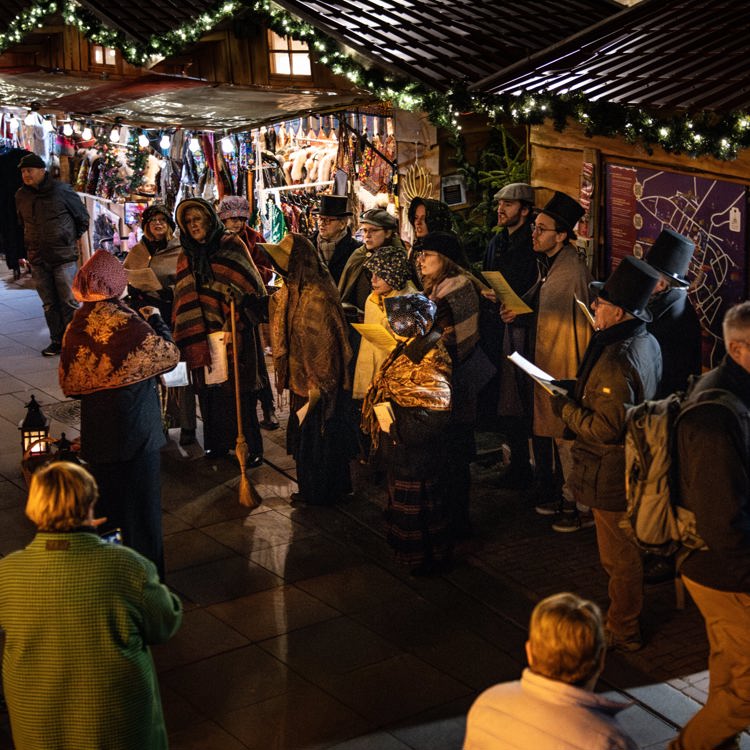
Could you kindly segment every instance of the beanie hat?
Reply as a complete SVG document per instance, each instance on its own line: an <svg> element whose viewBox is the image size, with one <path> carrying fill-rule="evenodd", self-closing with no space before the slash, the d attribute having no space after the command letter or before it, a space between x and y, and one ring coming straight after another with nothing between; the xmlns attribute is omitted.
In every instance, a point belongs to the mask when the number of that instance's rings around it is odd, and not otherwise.
<svg viewBox="0 0 750 750"><path fill-rule="evenodd" d="M226 196L221 201L218 207L218 212L219 218L223 221L229 218L242 218L246 220L250 219L250 208L247 199L241 196Z"/></svg>
<svg viewBox="0 0 750 750"><path fill-rule="evenodd" d="M79 302L92 302L120 298L127 285L127 274L119 260L106 250L100 249L79 269L74 278L72 286L73 295Z"/></svg>
<svg viewBox="0 0 750 750"><path fill-rule="evenodd" d="M372 253L364 263L364 267L369 271L375 274L385 281L392 289L397 290L403 289L410 278L412 269L404 249L391 246L384 246Z"/></svg>
<svg viewBox="0 0 750 750"><path fill-rule="evenodd" d="M23 156L18 164L18 169L29 168L35 168L46 169L46 164L43 159L36 154L32 153L29 153Z"/></svg>

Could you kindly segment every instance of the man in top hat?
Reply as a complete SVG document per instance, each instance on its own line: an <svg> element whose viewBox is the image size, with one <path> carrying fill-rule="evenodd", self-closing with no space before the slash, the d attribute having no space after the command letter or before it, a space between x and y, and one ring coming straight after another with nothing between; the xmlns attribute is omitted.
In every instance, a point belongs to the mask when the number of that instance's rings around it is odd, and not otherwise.
<svg viewBox="0 0 750 750"><path fill-rule="evenodd" d="M668 228L661 232L644 260L659 273L660 277L648 306L653 319L646 327L660 344L663 362L663 373L656 397L661 398L679 390L686 390L690 375L699 375L701 371L701 326L697 315L687 295L688 284L687 275L695 247L692 240Z"/></svg>
<svg viewBox="0 0 750 750"><path fill-rule="evenodd" d="M574 378L592 332L585 314L576 303L576 298L588 303L591 275L582 257L572 243L575 239L575 226L584 213L583 207L571 197L556 191L553 196L537 214L532 227L533 248L536 254L539 272L536 291L529 296L529 304L535 312L535 323L532 328L529 350L536 365L557 378L566 380ZM542 515L553 515L566 508L569 512L556 522L556 530L575 531L590 522L575 512L575 499L564 484L570 469L571 441L565 438L565 424L553 412L546 392L535 384L533 396L533 439L536 493L540 500L535 509ZM511 322L516 317L504 311L501 316L505 322ZM564 507L561 492L567 502Z"/></svg>
<svg viewBox="0 0 750 750"><path fill-rule="evenodd" d="M593 510L600 560L609 577L610 604L606 625L609 646L624 651L635 651L642 646L639 624L642 603L642 565L639 550L620 522L624 520L626 506L625 491L625 463L623 439L626 407L654 397L661 375L661 355L657 341L645 328L651 317L647 307L660 275L644 262L627 256L604 284L594 282L591 290L600 294L592 303L596 330L588 346L578 371L572 397L560 395L549 399L552 410L575 435L572 451L572 466L566 480L574 496Z"/></svg>
<svg viewBox="0 0 750 750"><path fill-rule="evenodd" d="M337 285L345 265L353 251L360 245L352 235L349 225L349 219L352 215L347 206L347 197L338 195L323 195L320 200L319 207L312 212L317 218L317 229L311 239L320 256Z"/></svg>
<svg viewBox="0 0 750 750"><path fill-rule="evenodd" d="M72 282L78 268L78 241L88 228L89 216L82 202L70 185L53 179L46 170L45 162L35 154L26 154L19 163L23 184L15 194L16 209L23 231L25 247L38 294L41 300L50 335L50 344L41 352L45 356L59 355L64 332L78 306L72 291Z"/></svg>

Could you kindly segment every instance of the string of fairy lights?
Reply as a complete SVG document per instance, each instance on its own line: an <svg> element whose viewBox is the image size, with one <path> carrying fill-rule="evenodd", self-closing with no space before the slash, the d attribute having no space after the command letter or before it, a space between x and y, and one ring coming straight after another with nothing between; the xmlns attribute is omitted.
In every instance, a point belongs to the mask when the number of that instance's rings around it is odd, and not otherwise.
<svg viewBox="0 0 750 750"><path fill-rule="evenodd" d="M497 96L468 92L466 82L458 81L447 91L436 91L421 83L406 80L364 65L349 51L310 24L295 17L269 0L223 0L214 8L170 31L152 35L146 43L136 43L121 32L110 28L74 0L39 0L17 15L0 35L0 53L42 24L46 17L61 11L65 23L76 27L91 42L120 50L127 62L141 66L177 53L188 44L198 40L222 21L242 11L244 20L268 27L278 34L309 43L320 63L380 99L402 109L426 111L433 123L449 130L454 139L460 139L460 114L472 112L485 114L492 123L521 125L538 124L550 119L559 131L570 122L579 123L588 135L621 136L630 142L643 144L648 151L657 145L668 152L687 154L694 157L711 156L723 160L735 159L740 150L750 147L750 114L742 112L724 114L704 113L693 115L682 113L663 114L607 102L592 101L579 94L523 93Z"/></svg>

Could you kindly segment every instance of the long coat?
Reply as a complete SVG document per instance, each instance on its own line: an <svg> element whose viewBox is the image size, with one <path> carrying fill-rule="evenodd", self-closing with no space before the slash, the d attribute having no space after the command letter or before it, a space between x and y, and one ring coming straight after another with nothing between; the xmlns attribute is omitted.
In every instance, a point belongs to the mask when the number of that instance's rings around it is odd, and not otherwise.
<svg viewBox="0 0 750 750"><path fill-rule="evenodd" d="M583 361L575 387L574 398L563 407L562 416L564 422L576 435L572 451L573 469L566 479L576 500L587 506L613 511L625 511L625 473L624 434L626 407L653 398L661 375L661 358L658 343L646 330L644 323L633 319L596 333L592 339Z"/></svg>
<svg viewBox="0 0 750 750"><path fill-rule="evenodd" d="M653 321L647 324L647 329L657 340L661 348L663 364L663 371L656 397L662 398L678 390L686 391L689 375L699 375L701 371L701 326L697 315L688 297L686 289L671 288L651 298L648 308L653 317Z"/></svg>
<svg viewBox="0 0 750 750"><path fill-rule="evenodd" d="M96 534L83 532L55 533L39 532L26 548L0 560L0 624L6 635L3 663L3 683L16 750L70 750L74 748L97 748L101 750L161 750L168 747L156 675L148 645L166 642L178 629L182 615L179 599L159 583L154 565L130 548L104 542Z"/></svg>
<svg viewBox="0 0 750 750"><path fill-rule="evenodd" d="M547 274L541 278L536 304L532 304L536 312L536 322L533 351L535 364L558 380L574 378L592 333L592 329L584 314L575 302L575 297L588 304L589 298L588 284L592 280L588 269L572 245L566 245L560 250ZM533 411L533 435L560 438L564 432L564 424L552 411L548 394L539 386L535 384Z"/></svg>

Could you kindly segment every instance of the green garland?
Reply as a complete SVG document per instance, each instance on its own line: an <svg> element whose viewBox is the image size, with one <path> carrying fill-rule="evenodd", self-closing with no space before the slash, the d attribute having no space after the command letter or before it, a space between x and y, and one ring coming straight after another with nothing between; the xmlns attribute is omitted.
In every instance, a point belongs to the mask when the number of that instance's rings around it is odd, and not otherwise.
<svg viewBox="0 0 750 750"><path fill-rule="evenodd" d="M493 121L517 124L539 124L550 118L558 130L563 130L569 121L580 122L588 136L624 137L631 143L641 142L649 152L657 145L667 151L697 157L709 155L722 160L734 159L739 151L750 146L750 114L738 112L722 116L711 113L662 115L611 103L590 101L579 95L523 94L519 96L470 94L466 82L455 82L448 92L431 90L425 85L363 66L330 37L285 11L270 0L224 0L184 25L161 35L153 35L145 45L131 41L120 31L112 30L74 0L61 0L65 23L76 27L93 43L119 49L127 61L135 65L146 65L155 57L164 58L177 53L188 44L196 41L222 21L240 11L248 11L250 19L284 36L307 42L321 64L382 100L404 109L425 111L434 124L446 128L460 147L459 112L483 112ZM5 33L0 34L0 54L59 9L55 0L39 0L12 20Z"/></svg>

